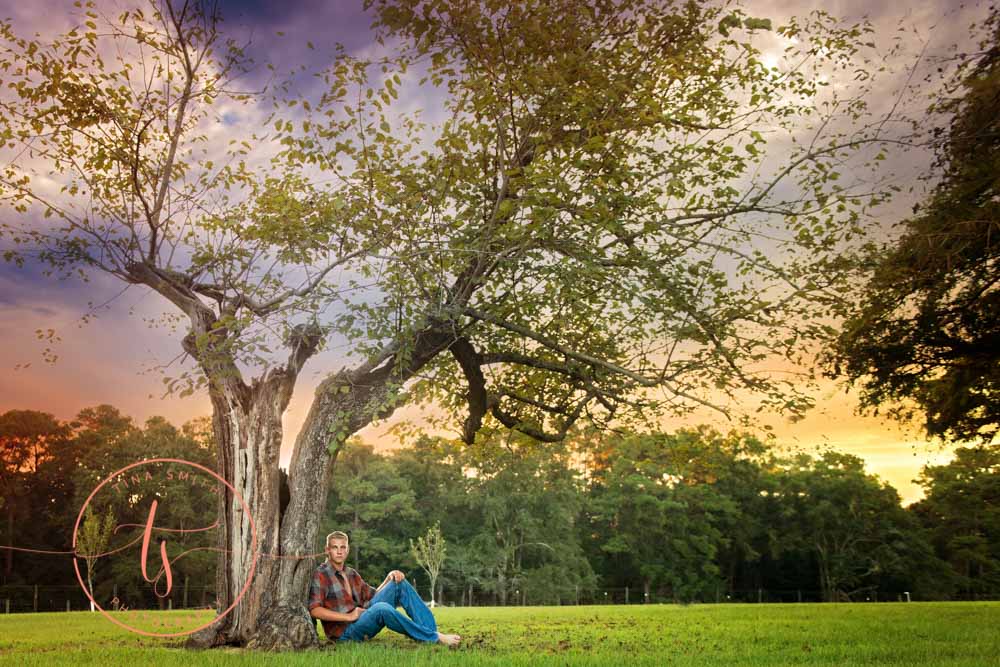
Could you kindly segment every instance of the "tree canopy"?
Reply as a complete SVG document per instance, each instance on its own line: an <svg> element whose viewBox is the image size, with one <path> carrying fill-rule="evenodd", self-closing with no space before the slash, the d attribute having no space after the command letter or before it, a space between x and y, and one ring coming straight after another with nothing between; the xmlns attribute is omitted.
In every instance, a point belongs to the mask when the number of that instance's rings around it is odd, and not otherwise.
<svg viewBox="0 0 1000 667"><path fill-rule="evenodd" d="M332 332L347 337L368 372L392 360L397 385L434 357L422 393L469 414L467 441L488 414L508 426L551 440L581 416L610 418L624 403L651 410L723 405L718 393L752 388L773 408L800 410L805 399L753 366L768 355L797 356L802 343L821 334L820 320L838 289L840 254L872 192L840 179L835 164L864 144L893 141L867 119L864 100L838 98L817 83L818 74L858 67L866 80L866 25L842 26L823 13L776 28L796 66L778 71L765 66L751 36L771 24L704 5L625 0L599 3L530 2L501 7L442 2L373 2L379 34L403 39L408 49L382 66L381 85L369 85L371 63L342 54L318 73L324 85L301 98L276 85L262 95L240 90L235 82L249 65L245 52L219 32L218 17L196 2L126 12L103 33L91 2L82 26L49 43L17 37L9 23L2 23L4 70L14 96L3 98L2 139L19 156L2 174L2 199L26 215L26 224L5 223L9 260L46 262L60 274L98 270L161 294L188 322L184 347L200 368L172 379L171 387L189 391L207 380L244 397L254 384L242 380L248 367L289 390L303 363ZM417 141L424 128L411 116L390 113L404 76L412 82L414 61L446 91L447 120L434 129L433 145ZM269 120L221 147L210 141L223 102L251 112L274 107ZM805 133L781 161L765 161L768 143L789 132ZM399 388L384 390L370 409L391 407ZM44 175L60 184L58 193L36 186ZM446 341L456 360L430 354ZM455 392L455 372L469 384L468 392ZM118 56L108 61L104 46L118 44ZM284 363L274 358L283 341L289 352ZM346 422L330 432L350 435ZM332 303L339 315L321 319Z"/></svg>

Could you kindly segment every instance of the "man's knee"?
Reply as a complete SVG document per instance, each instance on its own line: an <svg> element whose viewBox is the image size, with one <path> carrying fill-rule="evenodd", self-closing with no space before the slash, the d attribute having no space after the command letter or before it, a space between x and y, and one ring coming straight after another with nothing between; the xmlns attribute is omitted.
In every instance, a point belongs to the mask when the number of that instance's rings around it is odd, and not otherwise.
<svg viewBox="0 0 1000 667"><path fill-rule="evenodd" d="M394 607L386 602L377 602L369 608L369 610L379 616L384 616L386 613L394 611Z"/></svg>

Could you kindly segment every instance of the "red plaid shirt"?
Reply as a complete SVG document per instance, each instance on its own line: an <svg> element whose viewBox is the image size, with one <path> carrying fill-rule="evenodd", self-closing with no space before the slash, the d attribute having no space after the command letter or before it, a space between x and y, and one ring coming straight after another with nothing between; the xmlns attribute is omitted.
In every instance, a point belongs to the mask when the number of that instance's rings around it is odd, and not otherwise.
<svg viewBox="0 0 1000 667"><path fill-rule="evenodd" d="M358 607L366 607L377 590L365 582L355 569L346 566L339 572L335 570L327 559L314 572L310 585L308 607L310 611L321 606L337 613L347 613ZM328 639L338 639L350 623L331 621L320 619ZM350 593L345 581L350 584Z"/></svg>

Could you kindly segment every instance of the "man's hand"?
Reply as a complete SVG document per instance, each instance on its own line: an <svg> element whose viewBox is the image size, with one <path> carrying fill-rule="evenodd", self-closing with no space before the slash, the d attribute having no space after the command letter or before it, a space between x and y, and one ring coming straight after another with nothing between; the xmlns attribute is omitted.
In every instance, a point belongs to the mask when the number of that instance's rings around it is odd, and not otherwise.
<svg viewBox="0 0 1000 667"><path fill-rule="evenodd" d="M402 582L405 578L405 574L398 570L393 570L388 573L386 577L385 582L394 581L398 583Z"/></svg>
<svg viewBox="0 0 1000 667"><path fill-rule="evenodd" d="M355 607L353 610L347 613L349 622L353 622L357 620L366 610L361 607Z"/></svg>

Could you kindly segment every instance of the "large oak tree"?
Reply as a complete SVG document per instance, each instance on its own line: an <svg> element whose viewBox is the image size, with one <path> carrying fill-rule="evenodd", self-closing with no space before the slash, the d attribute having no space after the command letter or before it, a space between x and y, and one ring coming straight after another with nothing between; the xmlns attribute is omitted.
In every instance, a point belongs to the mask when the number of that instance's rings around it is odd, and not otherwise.
<svg viewBox="0 0 1000 667"><path fill-rule="evenodd" d="M517 3L450 0L371 1L379 42L399 46L383 61L364 61L340 52L308 87L300 79L249 92L241 82L250 65L244 48L226 37L212 8L170 0L112 18L85 4L79 26L51 41L20 38L9 23L0 23L0 68L7 86L0 100L0 137L10 161L0 174L0 201L24 215L4 219L8 260L46 263L58 275L101 273L160 294L194 367L172 379L179 391L208 390L220 471L246 499L256 523L257 573L239 607L195 641L274 647L311 645L317 637L302 603L315 553L331 468L345 439L406 401L433 401L463 421L466 442L488 422L546 440L560 439L579 419L601 424L710 406L725 412L732 396L750 394L764 407L798 412L809 403L794 377L767 373L762 363L777 356L796 361L822 336L849 266L841 253L859 232L859 214L880 192L854 177L850 162L868 147L892 144L891 124L869 117L864 97L872 82L868 27L840 24L823 13L780 27L705 2L526 0ZM291 455L288 508L279 505L280 422L303 366L331 339L349 348L349 361L321 382ZM249 521L232 497L224 497L217 589L221 609L234 600L256 557ZM403 86L444 96L445 120L429 128L394 107ZM770 66L755 44L757 32L774 41L781 66ZM825 86L830 77L856 82L855 90Z"/></svg>

